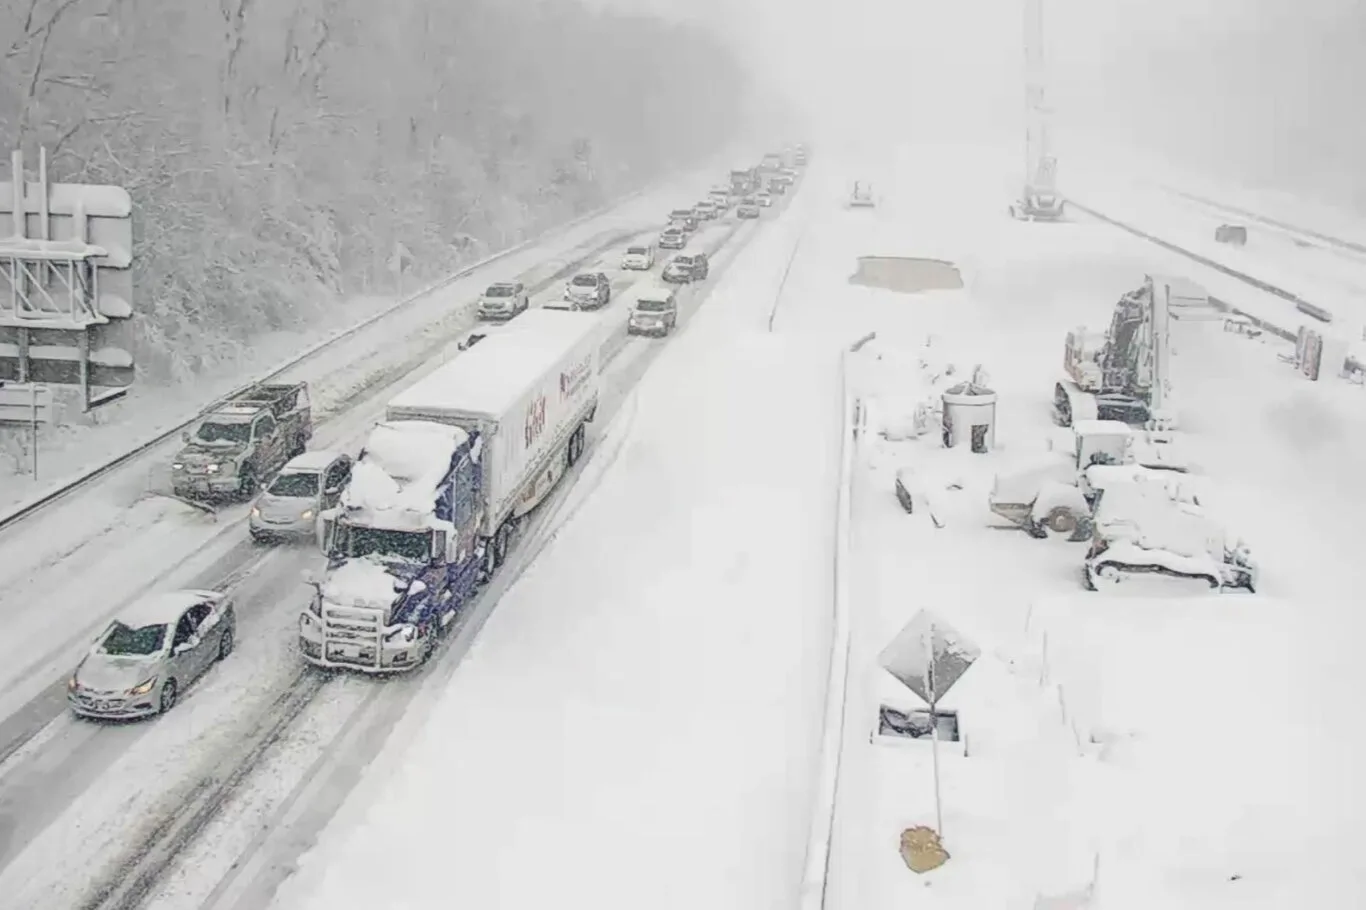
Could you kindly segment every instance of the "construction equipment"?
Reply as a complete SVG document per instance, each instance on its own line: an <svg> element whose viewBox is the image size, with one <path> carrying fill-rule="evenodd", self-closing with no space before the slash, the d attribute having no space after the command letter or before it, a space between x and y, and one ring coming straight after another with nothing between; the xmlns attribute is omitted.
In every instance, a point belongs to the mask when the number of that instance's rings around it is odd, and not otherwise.
<svg viewBox="0 0 1366 910"><path fill-rule="evenodd" d="M1012 472L997 474L988 501L989 510L1039 539L1055 534L1073 541L1085 541L1092 537L1092 514L1105 489L1119 484L1145 483L1165 490L1168 496L1178 501L1199 502L1183 478L1189 466L1170 436L1137 430L1117 421L1087 420L1074 424L1070 451L1055 451Z"/></svg>
<svg viewBox="0 0 1366 910"><path fill-rule="evenodd" d="M1095 510L1093 540L1085 559L1083 583L1086 590L1106 590L1142 577L1184 578L1202 582L1217 591L1240 589L1255 593L1260 572L1249 548L1241 539L1231 543L1225 529L1210 518L1198 504L1174 500L1163 491L1144 484L1122 484L1108 489Z"/></svg>
<svg viewBox="0 0 1366 910"><path fill-rule="evenodd" d="M1051 151L1049 124L1051 112L1045 96L1045 68L1043 34L1042 0L1025 0L1024 37L1026 72L1026 120L1025 185L1020 199L1008 208L1012 218L1029 221L1060 221L1064 218L1065 204L1056 187L1057 161Z"/></svg>
<svg viewBox="0 0 1366 910"><path fill-rule="evenodd" d="M1141 287L1123 295L1115 305L1108 331L1102 334L1080 326L1067 334L1064 355L1065 377L1055 385L1054 418L1062 427L1087 419L1115 420L1152 429L1175 429L1175 415L1170 405L1170 307L1173 283L1181 280L1148 275Z"/></svg>

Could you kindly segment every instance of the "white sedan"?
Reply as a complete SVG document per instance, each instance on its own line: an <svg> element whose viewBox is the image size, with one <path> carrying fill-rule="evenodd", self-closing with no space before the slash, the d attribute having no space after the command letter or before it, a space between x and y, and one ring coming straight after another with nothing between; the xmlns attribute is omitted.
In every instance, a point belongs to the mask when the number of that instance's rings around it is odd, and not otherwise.
<svg viewBox="0 0 1366 910"><path fill-rule="evenodd" d="M654 249L649 246L638 246L630 246L625 252L621 261L621 269L626 270L648 270L653 267L655 260Z"/></svg>

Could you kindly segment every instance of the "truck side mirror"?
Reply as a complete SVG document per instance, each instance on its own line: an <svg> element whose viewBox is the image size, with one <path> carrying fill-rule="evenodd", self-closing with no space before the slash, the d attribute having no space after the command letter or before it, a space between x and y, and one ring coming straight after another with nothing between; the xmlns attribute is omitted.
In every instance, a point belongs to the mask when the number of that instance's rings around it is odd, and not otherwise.
<svg viewBox="0 0 1366 910"><path fill-rule="evenodd" d="M336 520L334 516L324 514L319 518L317 534L318 545L323 554L331 554L336 536Z"/></svg>
<svg viewBox="0 0 1366 910"><path fill-rule="evenodd" d="M435 530L432 535L431 542L431 551L429 555L430 560L433 565L441 564L445 562L447 542L447 532L443 530Z"/></svg>

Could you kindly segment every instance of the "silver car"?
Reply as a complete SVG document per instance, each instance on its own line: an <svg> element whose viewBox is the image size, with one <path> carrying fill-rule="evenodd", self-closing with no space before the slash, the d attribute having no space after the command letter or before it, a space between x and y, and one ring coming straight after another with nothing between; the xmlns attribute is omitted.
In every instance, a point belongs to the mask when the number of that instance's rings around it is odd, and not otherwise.
<svg viewBox="0 0 1366 910"><path fill-rule="evenodd" d="M291 459L257 499L250 512L249 534L257 542L314 536L318 513L336 505L351 473L352 459L349 455L328 451L310 451Z"/></svg>
<svg viewBox="0 0 1366 910"><path fill-rule="evenodd" d="M480 298L478 304L478 315L481 320L494 321L503 321L508 320L527 310L529 306L529 294L522 282L498 282L488 287Z"/></svg>
<svg viewBox="0 0 1366 910"><path fill-rule="evenodd" d="M225 594L209 590L188 589L152 595L127 606L96 640L68 681L68 703L75 714L86 717L118 719L143 717L168 711L174 706L180 693L211 666L231 653L235 637L235 612L232 600Z"/></svg>

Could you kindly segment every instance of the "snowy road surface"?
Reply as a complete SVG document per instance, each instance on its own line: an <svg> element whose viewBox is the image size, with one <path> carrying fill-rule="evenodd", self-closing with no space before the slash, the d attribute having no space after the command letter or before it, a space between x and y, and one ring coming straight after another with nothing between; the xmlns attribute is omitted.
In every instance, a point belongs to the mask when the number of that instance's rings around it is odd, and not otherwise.
<svg viewBox="0 0 1366 910"><path fill-rule="evenodd" d="M499 606L473 649L418 728L394 738L274 904L282 908L592 905L598 907L791 907L800 876L829 642L832 538L840 417L836 345L765 331L773 296L802 225L803 199L753 242L692 322L644 375L629 409L608 431L619 451L591 495ZM375 874L375 845L401 843L405 874Z"/></svg>
<svg viewBox="0 0 1366 910"><path fill-rule="evenodd" d="M167 530L164 538L124 540L141 562L123 566L111 552L105 576L80 575L49 587L44 596L7 600L17 623L29 622L51 650L39 655L14 637L12 670L30 662L8 687L6 718L0 725L0 818L0 883L11 907L75 905L92 885L110 888L109 906L127 906L144 896L163 897L167 906L199 905L217 881L201 873L233 863L233 846L249 848L262 813L269 815L362 708L396 719L414 688L305 672L293 650L303 571L319 559L305 547L258 548L245 542L245 506L224 509L215 522L173 503L146 525L150 531ZM142 587L205 586L233 584L239 611L238 652L189 691L173 714L146 724L98 724L79 721L65 713L63 681L80 650L107 614ZM144 868L169 861L227 809L237 828L212 832L211 861L200 859L198 880L166 896L158 893L156 880L142 880ZM386 379L355 398L319 431L316 443L353 450L395 387ZM668 342L624 338L615 340L602 411L614 411L643 364L642 351L656 350ZM615 268L624 242L584 265L612 275L615 299L602 318L622 328L632 286L658 274L622 273ZM712 251L733 235L741 240L755 229L728 221L701 230L691 246ZM427 344L429 363L400 379L408 384L454 353L454 336L439 345ZM686 318L703 289L682 291L682 311ZM258 774L227 790L233 776L256 765ZM561 292L558 281L532 301L536 306ZM52 609L54 603L64 611L54 637ZM138 544L159 548L160 561ZM728 255L722 250L715 263L722 270ZM654 200L664 210L672 199Z"/></svg>
<svg viewBox="0 0 1366 910"><path fill-rule="evenodd" d="M1021 225L1006 220L989 179L992 158L953 149L937 167L922 149L899 167L898 200L862 226L812 230L802 248L832 261L823 287L793 271L793 285L811 287L811 331L880 332L857 358L853 385L867 400L870 427L857 452L853 499L853 638L845 740L829 902L833 909L1030 907L1037 896L1082 895L1098 869L1092 907L1261 908L1366 906L1366 876L1359 870L1366 800L1352 781L1366 758L1366 740L1346 718L1366 676L1354 651L1366 628L1355 594L1366 580L1351 525L1366 503L1366 489L1354 464L1365 440L1359 389L1334 380L1311 384L1277 359L1283 343L1246 340L1207 322L1174 325L1174 394L1208 507L1255 547L1264 572L1258 595L1191 595L1179 583L1129 597L1081 591L1081 546L997 529L984 504L994 474L1044 451L1064 334L1079 323L1104 326L1118 292L1138 285L1145 271L1178 273L1206 283L1200 268L1101 224ZM943 703L959 712L967 740L941 752L946 866L921 877L908 871L897 851L897 838L907 826L935 823L929 745L870 742L880 704L912 709L918 702L875 664L880 649L922 607L933 610L980 646L983 655ZM983 363L999 396L996 451L986 457L944 450L932 440L895 442L879 435L907 422L924 355L932 362ZM838 286L854 256L867 252L950 257L964 266L967 290L912 296ZM914 467L945 527L901 510L891 489L897 469ZM1238 306L1252 293L1229 288L1226 299ZM789 326L801 309L791 300Z"/></svg>

